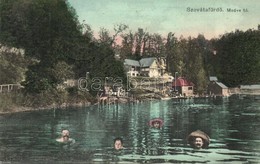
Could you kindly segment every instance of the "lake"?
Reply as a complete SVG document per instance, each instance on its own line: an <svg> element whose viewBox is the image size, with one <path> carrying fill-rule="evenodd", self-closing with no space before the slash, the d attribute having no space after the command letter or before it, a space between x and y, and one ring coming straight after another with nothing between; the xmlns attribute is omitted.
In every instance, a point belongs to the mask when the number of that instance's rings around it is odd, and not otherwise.
<svg viewBox="0 0 260 164"><path fill-rule="evenodd" d="M204 99L176 99L161 101L157 100L133 104L125 104L64 109L56 109L0 115L0 162L35 163L128 163L260 163L260 100L252 98L245 99L233 98ZM211 141L208 149L194 150L187 144L186 137L193 131L199 129L210 135ZM71 138L75 139L75 144L67 144L57 143L56 140L60 135L62 129L69 129ZM149 126L148 121L154 118L162 118L164 122L162 129L154 129ZM125 149L118 151L113 150L113 139L117 137L122 137L124 141L124 145Z"/></svg>

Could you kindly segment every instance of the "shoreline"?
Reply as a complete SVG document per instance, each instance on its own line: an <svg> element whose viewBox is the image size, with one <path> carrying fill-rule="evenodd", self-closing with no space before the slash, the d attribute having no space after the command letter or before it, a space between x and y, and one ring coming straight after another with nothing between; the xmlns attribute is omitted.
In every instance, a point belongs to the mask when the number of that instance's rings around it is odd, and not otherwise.
<svg viewBox="0 0 260 164"><path fill-rule="evenodd" d="M153 97L149 98L140 96L134 98L130 97L117 97L111 96L113 97L110 97L108 102L101 102L98 98L97 101L95 103L87 102L89 101L84 102L72 103L64 103L60 105L56 104L49 105L40 107L33 107L19 106L15 106L11 109L13 110L4 111L0 111L0 116L3 115L13 114L18 113L28 112L37 111L49 110L56 109L60 109L65 110L71 107L88 107L97 105L101 105L120 104L131 103L135 103L142 102L150 100L161 100L157 97Z"/></svg>
<svg viewBox="0 0 260 164"><path fill-rule="evenodd" d="M211 98L216 98L213 96L205 96L195 97L197 96L189 97L166 97L157 95L154 93L152 94L142 94L135 97L114 97L114 96L109 98L108 102L102 102L97 100L97 102L95 103L88 102L70 103L65 103L60 105L56 104L35 108L34 107L16 106L12 109L14 110L4 112L0 111L0 116L13 114L27 112L40 111L47 110L60 109L65 110L72 107L87 107L99 105L105 106L104 105L118 104L135 103L151 101L158 100L163 101L167 100L180 99L193 99L202 98L206 99ZM227 96L215 96L218 97L224 98L226 97L230 98L234 97L240 99L244 99L253 97L255 101L256 100L260 100L260 94L242 93L237 93L239 94L234 94Z"/></svg>
<svg viewBox="0 0 260 164"><path fill-rule="evenodd" d="M86 107L94 105L96 105L96 102L95 104L91 104L90 102L83 103L82 102L78 103L68 104L57 105L55 104L43 107L33 108L35 107L26 107L22 106L18 107L19 106L14 107L14 109L10 111L4 112L1 111L0 113L0 117L2 115L6 115L11 114L27 112L38 111L50 110L57 109L62 109L64 110L71 107Z"/></svg>

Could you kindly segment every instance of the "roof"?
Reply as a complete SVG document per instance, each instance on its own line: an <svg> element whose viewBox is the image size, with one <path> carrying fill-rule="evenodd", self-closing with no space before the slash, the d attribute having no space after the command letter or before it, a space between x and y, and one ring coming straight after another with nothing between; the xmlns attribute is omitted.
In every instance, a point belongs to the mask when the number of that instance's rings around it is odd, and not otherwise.
<svg viewBox="0 0 260 164"><path fill-rule="evenodd" d="M135 66L142 67L150 67L152 64L156 59L155 57L151 57L149 58L143 58L139 61L130 59L125 59L124 64L125 65Z"/></svg>
<svg viewBox="0 0 260 164"><path fill-rule="evenodd" d="M215 76L210 76L209 79L211 81L218 81L217 77Z"/></svg>
<svg viewBox="0 0 260 164"><path fill-rule="evenodd" d="M179 77L176 81L176 86L194 86L194 84L186 79L182 77ZM175 79L172 84L172 86L175 86Z"/></svg>
<svg viewBox="0 0 260 164"><path fill-rule="evenodd" d="M140 66L139 62L135 60L127 59L125 59L124 64L125 65L136 66Z"/></svg>
<svg viewBox="0 0 260 164"><path fill-rule="evenodd" d="M216 84L220 86L222 88L228 88L228 87L224 85L224 84L220 82L216 82Z"/></svg>
<svg viewBox="0 0 260 164"><path fill-rule="evenodd" d="M254 84L256 85L241 85L240 88L243 89L260 89L260 85Z"/></svg>
<svg viewBox="0 0 260 164"><path fill-rule="evenodd" d="M157 59L155 57L151 57L149 58L142 58L139 62L141 67L150 67L154 61L155 60Z"/></svg>

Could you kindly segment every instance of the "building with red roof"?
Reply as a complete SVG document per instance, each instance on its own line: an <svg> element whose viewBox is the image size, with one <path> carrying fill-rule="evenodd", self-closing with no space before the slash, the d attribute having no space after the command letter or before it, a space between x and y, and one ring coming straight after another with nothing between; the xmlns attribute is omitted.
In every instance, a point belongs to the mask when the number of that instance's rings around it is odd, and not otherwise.
<svg viewBox="0 0 260 164"><path fill-rule="evenodd" d="M177 93L183 95L181 96L188 97L193 96L193 92L194 84L186 79L187 78L181 77L180 77L176 79L176 82L175 79L173 80L172 87L175 92L175 88Z"/></svg>

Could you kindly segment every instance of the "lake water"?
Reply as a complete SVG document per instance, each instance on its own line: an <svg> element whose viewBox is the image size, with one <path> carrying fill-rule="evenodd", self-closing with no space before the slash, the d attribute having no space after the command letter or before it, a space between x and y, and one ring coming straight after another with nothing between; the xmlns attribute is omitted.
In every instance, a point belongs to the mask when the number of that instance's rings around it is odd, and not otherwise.
<svg viewBox="0 0 260 164"><path fill-rule="evenodd" d="M260 99L255 99L222 98L220 99L197 99L158 101L153 101L131 104L112 105L101 107L95 106L80 108L62 109L28 112L5 115L0 116L0 162L35 163L148 163L256 163L260 163ZM210 136L211 142L208 149L196 150L192 149L187 143L186 138L188 134L197 129L204 131ZM71 145L58 143L54 140L60 136L60 133L63 128L69 129L71 137L77 141ZM160 129L154 129L148 126L149 120L158 117L164 120L164 126ZM121 136L124 140L124 150L118 151L113 151L113 139Z"/></svg>

